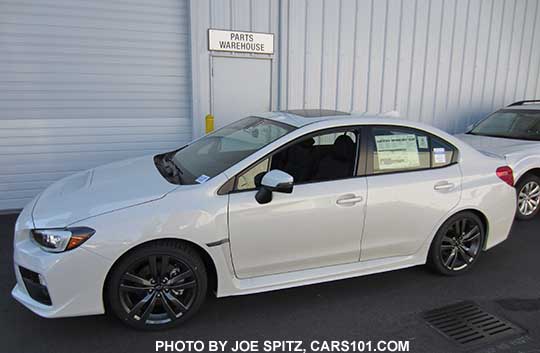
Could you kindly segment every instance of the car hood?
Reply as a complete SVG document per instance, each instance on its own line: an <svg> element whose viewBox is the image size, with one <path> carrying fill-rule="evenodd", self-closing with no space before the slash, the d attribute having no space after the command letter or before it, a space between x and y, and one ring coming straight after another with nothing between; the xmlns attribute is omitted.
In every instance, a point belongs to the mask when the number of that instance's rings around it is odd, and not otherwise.
<svg viewBox="0 0 540 353"><path fill-rule="evenodd" d="M39 196L32 213L35 228L64 227L81 220L101 214L110 212L131 206L159 199L179 186L170 183L163 178L155 166L152 156L145 156L112 163L72 175L58 181L50 186Z"/></svg>
<svg viewBox="0 0 540 353"><path fill-rule="evenodd" d="M511 154L517 153L521 153L530 149L538 148L540 147L540 143L536 141L519 140L515 139L492 137L467 134L460 134L455 136L480 151L489 154L493 154L503 158L507 157Z"/></svg>

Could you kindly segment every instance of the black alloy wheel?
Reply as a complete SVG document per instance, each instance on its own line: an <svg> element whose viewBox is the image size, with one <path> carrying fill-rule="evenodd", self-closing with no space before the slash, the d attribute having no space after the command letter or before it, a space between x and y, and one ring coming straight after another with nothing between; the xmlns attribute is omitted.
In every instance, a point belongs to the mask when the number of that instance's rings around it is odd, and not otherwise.
<svg viewBox="0 0 540 353"><path fill-rule="evenodd" d="M478 259L482 251L485 237L485 232L483 223L477 215L471 212L462 212L452 217L445 222L439 230L432 243L429 255L428 263L438 272L445 275L455 275L460 274L470 269Z"/></svg>
<svg viewBox="0 0 540 353"><path fill-rule="evenodd" d="M169 241L165 241L142 247L127 255L114 269L108 284L109 303L112 310L122 321L131 326L142 329L160 329L170 327L184 321L200 307L206 295L207 283L206 272L204 264L196 252L190 247L185 244Z"/></svg>

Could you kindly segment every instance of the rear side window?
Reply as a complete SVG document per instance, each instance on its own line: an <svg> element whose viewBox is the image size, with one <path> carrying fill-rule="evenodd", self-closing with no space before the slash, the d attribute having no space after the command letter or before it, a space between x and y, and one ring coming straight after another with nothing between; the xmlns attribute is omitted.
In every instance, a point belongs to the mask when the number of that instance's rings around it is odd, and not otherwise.
<svg viewBox="0 0 540 353"><path fill-rule="evenodd" d="M432 159L431 164L432 167L441 167L446 166L450 164L454 161L455 155L455 148L443 140L436 137L431 137L431 143L432 151L431 155Z"/></svg>
<svg viewBox="0 0 540 353"><path fill-rule="evenodd" d="M454 157L455 149L450 145L442 140L422 131L414 129L395 127L388 127L373 127L370 139L371 148L370 156L368 156L368 166L373 174L377 174L419 170L445 166L452 163Z"/></svg>

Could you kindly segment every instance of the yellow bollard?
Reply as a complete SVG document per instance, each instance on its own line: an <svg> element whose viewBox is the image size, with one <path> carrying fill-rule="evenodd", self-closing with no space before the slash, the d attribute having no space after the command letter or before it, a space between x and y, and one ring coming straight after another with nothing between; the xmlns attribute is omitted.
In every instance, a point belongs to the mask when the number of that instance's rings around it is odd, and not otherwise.
<svg viewBox="0 0 540 353"><path fill-rule="evenodd" d="M213 132L214 130L214 116L210 114L207 114L205 118L205 131L207 134Z"/></svg>

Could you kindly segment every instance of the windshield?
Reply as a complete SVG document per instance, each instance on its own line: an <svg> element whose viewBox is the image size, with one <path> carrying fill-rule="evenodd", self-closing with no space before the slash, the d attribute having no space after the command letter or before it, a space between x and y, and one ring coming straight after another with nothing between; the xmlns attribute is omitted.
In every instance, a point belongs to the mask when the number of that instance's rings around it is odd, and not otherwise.
<svg viewBox="0 0 540 353"><path fill-rule="evenodd" d="M170 160L176 165L182 184L188 184L201 183L219 174L228 168L265 146L295 129L293 126L258 117L247 117L224 127L194 142L175 153Z"/></svg>
<svg viewBox="0 0 540 353"><path fill-rule="evenodd" d="M469 133L475 135L520 139L529 140L540 140L540 111L534 110L503 110L494 113L474 127Z"/></svg>

